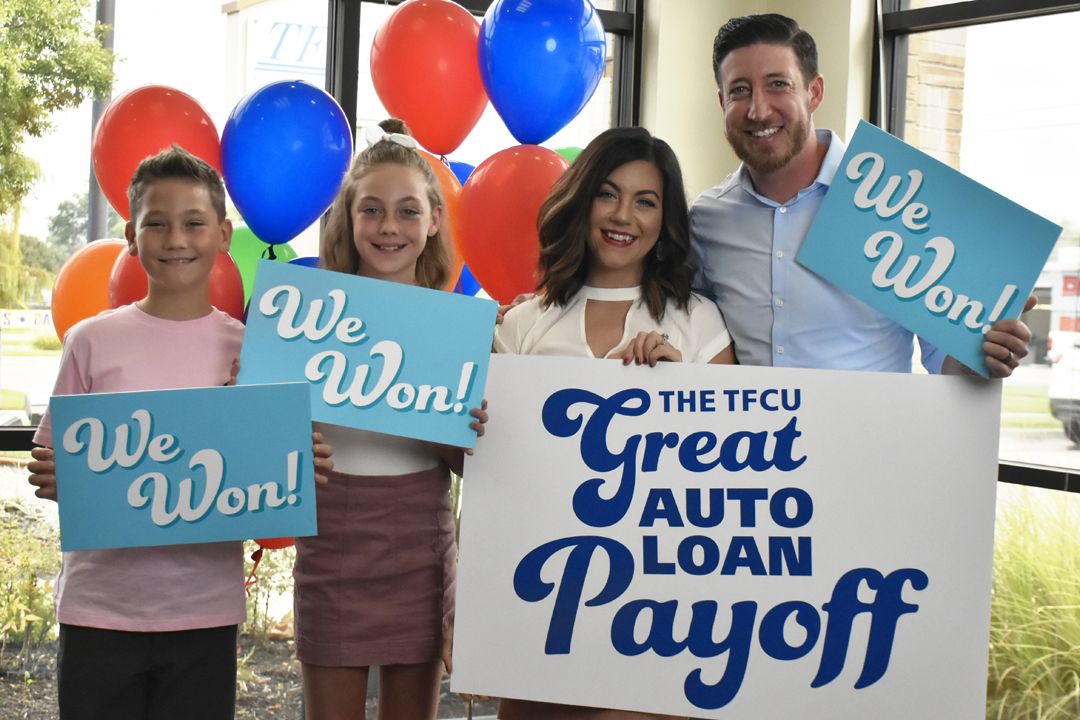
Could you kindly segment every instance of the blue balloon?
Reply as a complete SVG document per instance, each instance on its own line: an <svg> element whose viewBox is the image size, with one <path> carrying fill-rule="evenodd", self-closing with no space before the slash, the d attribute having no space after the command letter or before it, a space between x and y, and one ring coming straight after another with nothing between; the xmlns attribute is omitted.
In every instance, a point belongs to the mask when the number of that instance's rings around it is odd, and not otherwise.
<svg viewBox="0 0 1080 720"><path fill-rule="evenodd" d="M493 105L513 136L522 144L538 144L551 137L578 114L593 94L604 71L606 52L605 34L598 13L588 0L499 0L488 8L481 26L478 50L478 59L483 82Z"/></svg>
<svg viewBox="0 0 1080 720"><path fill-rule="evenodd" d="M222 132L222 168L226 187L238 210L255 235L267 243L278 244L289 241L320 217L334 199L352 156L352 141L349 123L337 102L323 90L302 81L284 81L264 86L243 99L232 111Z"/></svg>
<svg viewBox="0 0 1080 720"><path fill-rule="evenodd" d="M459 278L454 288L455 293L471 296L475 296L477 292L482 288L469 269L467 265L463 265Z"/></svg>
<svg viewBox="0 0 1080 720"><path fill-rule="evenodd" d="M307 267L318 267L319 257L305 256L303 257L298 257L288 261L291 264Z"/></svg>
<svg viewBox="0 0 1080 720"><path fill-rule="evenodd" d="M464 186L468 178L476 167L465 162L455 161L449 161L449 166L462 186Z"/></svg>

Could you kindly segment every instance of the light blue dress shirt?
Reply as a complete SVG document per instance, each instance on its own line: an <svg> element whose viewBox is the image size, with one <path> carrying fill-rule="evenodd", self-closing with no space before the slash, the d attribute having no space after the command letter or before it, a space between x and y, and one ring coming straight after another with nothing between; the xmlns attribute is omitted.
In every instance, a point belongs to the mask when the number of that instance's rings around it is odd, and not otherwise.
<svg viewBox="0 0 1080 720"><path fill-rule="evenodd" d="M819 172L813 183L783 205L758 194L744 165L719 185L702 193L691 208L692 245L699 266L694 289L717 302L733 338L737 358L741 364L835 369L910 372L913 353L913 333L797 263L794 259L815 217L845 151L844 142L830 130L818 130L818 140L829 145ZM925 341L921 341L923 366L930 372L939 373L945 354Z"/></svg>

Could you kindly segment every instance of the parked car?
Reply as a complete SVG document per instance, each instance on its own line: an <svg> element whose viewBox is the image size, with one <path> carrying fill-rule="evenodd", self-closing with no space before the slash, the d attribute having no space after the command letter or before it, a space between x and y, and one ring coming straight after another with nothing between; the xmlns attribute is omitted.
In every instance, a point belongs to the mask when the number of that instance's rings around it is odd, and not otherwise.
<svg viewBox="0 0 1080 720"><path fill-rule="evenodd" d="M1080 445L1080 332L1057 331L1050 333L1047 344L1048 348L1047 356L1051 363L1050 380L1048 391L1051 414L1063 424L1064 431L1069 440L1075 444Z"/></svg>

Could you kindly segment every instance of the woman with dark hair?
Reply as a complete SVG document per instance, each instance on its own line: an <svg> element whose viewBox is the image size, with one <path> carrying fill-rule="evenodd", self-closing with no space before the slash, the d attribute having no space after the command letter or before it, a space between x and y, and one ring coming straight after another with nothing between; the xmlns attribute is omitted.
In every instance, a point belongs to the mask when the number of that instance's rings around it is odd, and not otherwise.
<svg viewBox="0 0 1080 720"><path fill-rule="evenodd" d="M541 248L539 294L509 310L496 331L494 347L497 352L612 358L653 366L659 361L734 363L734 352L726 326L714 303L690 292L695 267L690 254L688 211L679 163L670 147L641 128L621 128L606 131L593 140L555 185L540 210L538 222ZM600 720L661 719L660 715L504 699L498 715L503 720Z"/></svg>
<svg viewBox="0 0 1080 720"><path fill-rule="evenodd" d="M735 362L730 337L715 304L690 292L695 267L690 253L687 205L680 167L670 146L641 128L617 128L603 132L592 141L553 188L539 212L540 260L539 295L509 310L495 333L496 352L614 358L653 365L659 360L728 363Z"/></svg>

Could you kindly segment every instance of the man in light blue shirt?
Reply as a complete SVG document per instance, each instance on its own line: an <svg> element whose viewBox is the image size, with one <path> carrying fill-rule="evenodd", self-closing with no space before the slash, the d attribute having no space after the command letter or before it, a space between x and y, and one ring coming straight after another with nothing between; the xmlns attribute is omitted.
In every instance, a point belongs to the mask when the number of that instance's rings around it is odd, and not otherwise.
<svg viewBox="0 0 1080 720"><path fill-rule="evenodd" d="M714 43L713 63L725 120L725 135L743 164L721 184L701 194L691 209L692 242L699 264L696 288L716 301L729 327L740 364L910 372L913 353L912 333L794 261L844 153L844 144L833 131L815 130L812 115L823 99L824 81L817 68L817 53L813 38L788 17L770 14L734 18L721 28ZM985 337L986 364L992 377L1007 377L1028 352L1031 331L1019 320L1002 320ZM961 373L967 370L958 361L922 340L921 362L929 372Z"/></svg>

